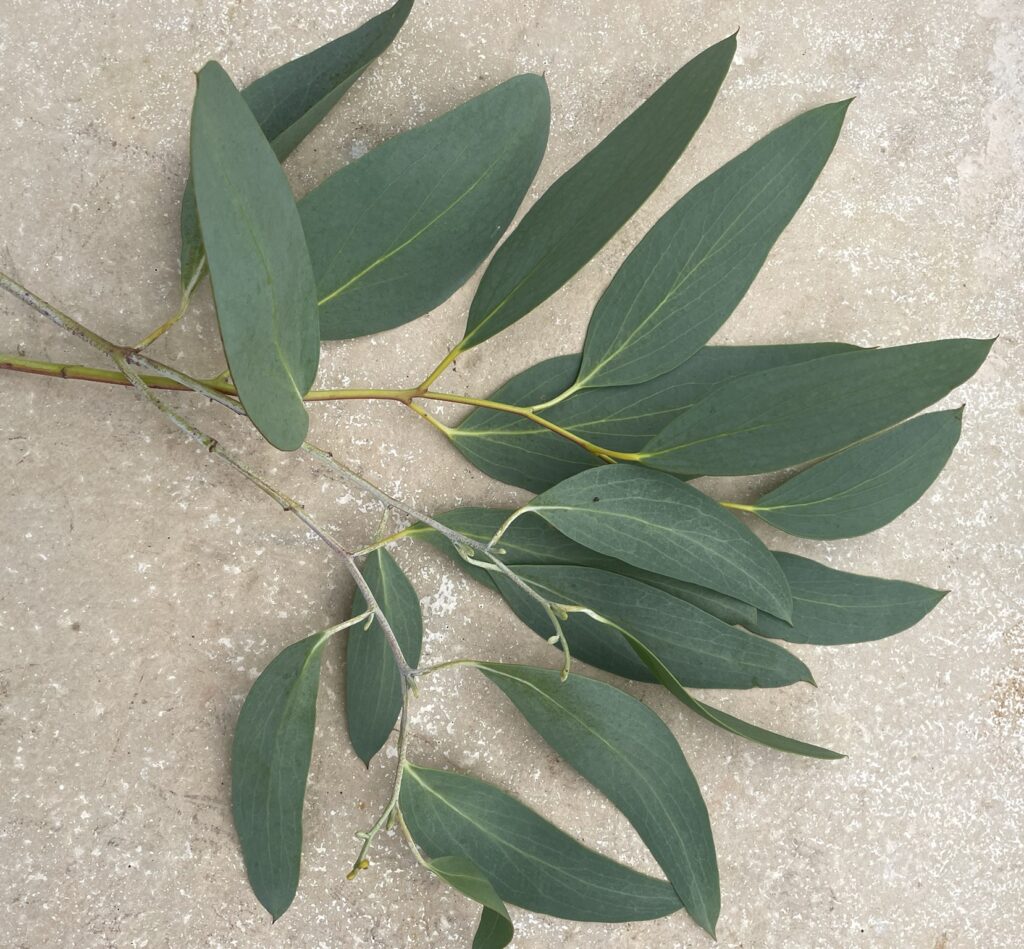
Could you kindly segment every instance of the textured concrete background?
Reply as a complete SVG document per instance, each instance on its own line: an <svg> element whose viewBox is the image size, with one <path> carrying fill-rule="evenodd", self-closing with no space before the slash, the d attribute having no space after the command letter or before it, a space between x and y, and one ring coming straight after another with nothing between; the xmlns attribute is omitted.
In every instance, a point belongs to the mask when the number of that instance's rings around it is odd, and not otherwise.
<svg viewBox="0 0 1024 949"><path fill-rule="evenodd" d="M919 628L881 644L800 652L822 686L714 697L727 708L850 754L834 765L779 756L714 730L653 689L636 688L674 727L705 790L720 851L724 908L719 934L722 947L1019 947L1024 896L1024 646L1022 538L1021 238L1024 227L1021 8L1015 0L895 0L891 3L483 0L475 4L420 0L397 44L287 164L297 190L304 192L344 160L520 71L545 71L554 102L551 146L536 185L545 187L689 56L741 26L738 57L713 113L658 195L573 284L501 338L461 359L448 384L479 394L539 357L578 346L591 304L633 242L687 187L757 137L804 108L856 93L844 136L820 183L720 339L731 343L839 339L884 345L952 335L1001 336L986 367L946 404L968 401L964 440L941 480L911 512L869 538L822 545L776 537L777 546L818 556L836 566L954 589ZM304 877L295 906L274 928L248 891L229 818L226 756L236 712L253 677L282 646L343 616L351 591L338 566L245 483L201 454L126 391L15 375L0 377L0 464L5 494L0 529L0 928L5 946L461 946L472 932L474 906L425 876L393 835L381 840L373 870L346 884L356 830L369 825L388 794L388 756L365 772L348 749L340 716L337 653L327 660L309 802ZM0 13L0 267L117 340L136 340L175 304L178 196L184 179L193 69L215 56L241 83L363 21L384 2L2 0ZM465 769L515 792L587 842L636 866L651 867L631 829L541 744L496 694L467 672L433 682L415 708L414 758ZM316 408L314 436L407 499L431 510L520 497L472 470L429 428L393 406ZM430 658L467 654L551 663L550 649L435 555L410 546L397 551L422 596ZM427 318L377 339L328 347L322 381L403 386L419 379L460 335L470 288ZM352 543L371 534L379 513L362 498L262 446L184 395L177 400L303 499ZM514 913L520 946L708 946L686 916L610 928ZM0 350L53 359L94 357L9 301L0 302ZM207 373L220 365L207 292L188 321L159 344L157 354Z"/></svg>

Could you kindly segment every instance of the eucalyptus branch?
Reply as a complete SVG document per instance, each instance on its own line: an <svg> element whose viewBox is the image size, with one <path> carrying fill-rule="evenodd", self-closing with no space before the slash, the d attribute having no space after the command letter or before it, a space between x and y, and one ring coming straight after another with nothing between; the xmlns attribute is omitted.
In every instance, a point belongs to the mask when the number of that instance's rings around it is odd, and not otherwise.
<svg viewBox="0 0 1024 949"><path fill-rule="evenodd" d="M0 288L7 290L59 327L81 339L108 356L139 394L160 411L180 430L236 470L276 502L285 511L295 516L341 558L368 605L376 613L378 622L392 652L403 680L409 679L413 672L405 657L392 628L360 571L353 555L311 517L300 503L282 493L226 450L213 438L203 432L169 406L153 392L135 369L133 364L157 368L160 373L170 372L195 384L196 390L216 394L216 401L231 407L232 400L204 384L129 349L118 346L95 333L73 318L61 312L5 275L0 273ZM243 411L239 404L236 411Z"/></svg>
<svg viewBox="0 0 1024 949"><path fill-rule="evenodd" d="M394 819L397 811L407 754L409 731L409 690L408 683L403 683L402 704L399 722L399 733L397 745L398 758L393 786L391 795L380 816L368 831L356 833L357 838L362 841L362 845L351 870L347 875L347 880L353 880L359 872L369 867L367 856L376 836Z"/></svg>
<svg viewBox="0 0 1024 949"><path fill-rule="evenodd" d="M769 687L814 680L802 661L771 640L834 645L885 638L913 625L942 599L942 592L841 571L769 548L719 504L801 537L829 540L863 535L899 516L937 476L961 434L960 410L918 414L976 372L993 341L951 339L874 351L827 343L701 351L749 288L772 246L813 185L836 142L849 100L812 108L751 146L670 207L624 262L593 309L575 380L552 398L528 406L432 389L461 353L507 329L568 283L649 197L697 132L736 53L736 36L725 38L681 68L539 198L494 251L530 188L548 139L549 97L542 76L521 75L360 158L363 177L343 174L297 203L279 163L394 38L413 2L398 0L371 23L260 79L264 93L243 95L218 62L198 72L180 231L183 293L176 311L132 347L114 344L1 273L0 288L105 356L103 369L0 354L0 369L132 388L189 439L245 477L338 556L356 586L350 618L283 648L250 687L232 741L232 811L253 892L275 920L290 907L299 884L303 810L312 755L324 647L333 634L353 626L345 668L347 726L353 749L367 765L397 733L397 765L384 810L360 838L349 880L365 869L378 834L397 824L418 862L485 907L474 945L506 946L514 936L502 893L523 907L580 919L628 920L686 909L713 937L720 903L718 866L708 812L684 757L653 710L612 685L570 672L572 657L563 625L580 613L633 646L623 654L578 643L581 657L616 676L655 678L686 707L718 727L769 747L826 760L843 756L743 721L695 700L686 689ZM422 676L471 665L505 693L544 739L624 813L666 877L647 878L581 845L495 786L408 762L412 702ZM485 474L542 492L516 512L463 510L437 519L393 496L307 440L310 402L396 401L463 448L467 433L485 450L463 452ZM394 558L376 550L429 528L456 561L483 571L516 609L529 597L528 625L563 651L562 671L463 658L421 664L425 621L418 591ZM380 504L383 517L372 542L352 551L292 499L164 400L162 390L200 394L248 421L280 450L296 450ZM466 333L415 388L311 390L326 340L398 327L449 298L493 251L471 304ZM181 320L208 266L217 285L216 314L229 372L200 380L143 352ZM432 401L513 415L519 432L547 431L600 461L650 463L567 472L563 457L504 437L505 426L452 427L433 414ZM629 419L642 452L611 451L546 416L581 390L599 388L604 392L586 419ZM784 470L812 463L752 503L716 502L673 478ZM532 510L551 525L530 544L545 572L538 580L499 543L518 518ZM703 390L686 414L670 413L678 371ZM559 537L598 554L626 557L630 566L569 556ZM528 391L552 366L532 366L503 390ZM667 587L658 576L704 587L703 599ZM352 198L375 209L353 232ZM415 522L390 534L391 511ZM645 632L671 628L678 634L664 644Z"/></svg>
<svg viewBox="0 0 1024 949"><path fill-rule="evenodd" d="M449 438L453 430L413 401L419 399L487 409L521 417L573 443L605 461L636 461L640 457L637 453L620 452L600 446L587 440L539 415L532 409L497 401L452 393L432 391L420 392L414 389L376 389L335 388L312 390L303 397L306 402L357 401L395 401L405 405ZM18 355L0 354L0 369L74 380L127 386L131 383L120 374L98 368L27 359ZM183 384L170 384L154 378L148 381L152 388L183 391L194 387ZM222 394L237 396L237 390L230 384L219 382L212 387ZM139 347L125 347L125 352L136 353Z"/></svg>
<svg viewBox="0 0 1024 949"><path fill-rule="evenodd" d="M393 653L403 680L411 678L415 672L404 655L389 622L357 565L354 556L311 518L300 504L281 492L223 449L217 441L186 420L154 393L133 367L137 365L167 378L190 390L207 396L237 415L246 415L241 403L218 389L137 351L116 345L94 333L72 317L59 311L25 288L17 284L4 274L0 274L0 287L28 304L60 328L73 334L110 357L130 384L182 431L247 478L289 513L293 514L339 556L366 602L377 614L381 629ZM503 573L514 584L541 604L552 620L556 641L561 643L564 657L562 676L567 677L571 659L567 642L558 620L547 601L493 554L489 547L400 501L340 463L331 453L308 442L303 442L302 449L387 506L415 518L440 533L459 548L469 548L483 554L491 562L488 568Z"/></svg>

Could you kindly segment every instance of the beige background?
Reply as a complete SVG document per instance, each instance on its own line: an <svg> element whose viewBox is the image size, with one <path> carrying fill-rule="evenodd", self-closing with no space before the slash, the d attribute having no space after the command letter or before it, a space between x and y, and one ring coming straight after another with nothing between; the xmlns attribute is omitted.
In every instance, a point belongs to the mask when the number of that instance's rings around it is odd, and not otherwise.
<svg viewBox="0 0 1024 949"><path fill-rule="evenodd" d="M633 242L686 188L757 137L805 107L856 94L844 136L822 180L719 340L737 343L839 339L881 345L954 335L1001 336L985 368L946 404L968 401L964 440L944 475L918 506L875 536L833 544L775 540L834 565L955 590L918 629L878 645L799 650L822 686L715 697L727 708L850 754L835 765L787 758L715 731L654 690L635 688L673 727L705 789L720 851L724 908L719 934L722 947L1010 947L1022 944L1024 637L1022 594L1021 236L1024 223L1021 8L1014 0L791 2L420 0L399 41L287 164L297 191L305 191L344 160L520 71L544 71L554 100L551 145L536 185L545 187L689 56L741 26L737 61L710 118L663 188L574 283L502 337L460 359L447 384L479 394L542 356L576 348L595 298ZM0 931L11 946L464 946L476 917L473 906L423 874L393 835L381 841L373 870L346 884L356 830L369 825L388 793L388 756L365 772L348 749L339 712L338 655L327 660L307 820L304 878L295 906L274 928L247 890L230 820L225 753L246 687L280 647L343 616L351 590L339 567L248 485L201 454L126 391L13 375L0 377L0 697ZM117 340L136 340L175 304L178 199L184 176L193 69L217 57L241 83L363 21L383 2L0 0L0 267ZM470 673L437 679L416 706L415 758L465 769L513 791L595 846L637 866L651 866L633 832ZM472 470L425 425L391 405L316 408L314 436L406 499L432 510L521 497ZM408 545L397 550L422 596L430 658L464 654L550 663L555 655L495 602L431 553ZM379 338L328 347L321 379L341 384L404 385L416 381L460 335L471 287L425 319ZM178 401L298 495L353 544L371 534L379 514L366 499L262 445L184 395ZM708 946L685 915L617 927L577 924L514 912L520 946ZM7 299L0 304L0 351L88 361L94 357ZM207 291L193 314L155 352L204 373L220 365Z"/></svg>

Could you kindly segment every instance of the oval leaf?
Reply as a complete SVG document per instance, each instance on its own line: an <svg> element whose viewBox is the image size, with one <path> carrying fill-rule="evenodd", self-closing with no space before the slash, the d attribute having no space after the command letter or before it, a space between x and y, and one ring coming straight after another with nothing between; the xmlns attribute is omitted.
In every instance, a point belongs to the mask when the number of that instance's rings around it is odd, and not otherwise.
<svg viewBox="0 0 1024 949"><path fill-rule="evenodd" d="M695 687L740 689L782 687L799 681L814 682L809 670L799 659L783 649L764 650L765 640L722 622L686 602L634 580L590 568L526 566L516 568L516 573L551 602L591 609L600 619L570 612L570 619L590 626L594 635L615 641L615 628L644 643L684 685Z"/></svg>
<svg viewBox="0 0 1024 949"><path fill-rule="evenodd" d="M465 351L508 327L553 294L599 251L650 195L683 152L710 109L735 52L735 37L729 37L698 55L675 74L580 161L561 176L534 205L491 260L470 307L466 334L457 351Z"/></svg>
<svg viewBox="0 0 1024 949"><path fill-rule="evenodd" d="M282 66L258 79L242 91L242 95L279 159L283 160L330 110L369 64L387 48L404 23L413 4L413 0L399 0L394 6L370 20L360 28ZM193 181L191 176L185 186L181 206L180 227L181 237L180 266L182 289L188 294L201 279L206 263L195 200Z"/></svg>
<svg viewBox="0 0 1024 949"><path fill-rule="evenodd" d="M482 663L477 667L499 687L554 750L599 790L627 817L660 865L685 906L698 924L713 936L720 908L719 876L709 816L696 779L670 730L647 706L610 685L573 674L563 683L557 671L518 665Z"/></svg>
<svg viewBox="0 0 1024 949"><path fill-rule="evenodd" d="M536 912L567 919L608 922L649 919L672 914L682 906L670 883L639 873L583 846L523 804L493 786L468 776L406 764L400 795L401 812L415 841L426 853L462 856L487 869L488 878L502 900Z"/></svg>
<svg viewBox="0 0 1024 949"><path fill-rule="evenodd" d="M627 634L628 640L637 653L649 667L657 680L687 707L716 726L758 744L778 750L802 756L830 760L842 759L844 755L824 748L782 735L749 723L699 701L683 688L679 680L659 658L643 642Z"/></svg>
<svg viewBox="0 0 1024 949"><path fill-rule="evenodd" d="M793 610L791 626L763 613L757 615L755 622L743 624L759 634L790 642L823 645L836 645L877 640L896 634L913 626L932 610L946 595L946 591L936 590L910 583L855 574L833 569L809 559L776 551L775 556L793 591Z"/></svg>
<svg viewBox="0 0 1024 949"><path fill-rule="evenodd" d="M350 629L347 640L345 678L346 720L351 744L366 766L388 739L398 717L402 703L401 678L391 650L375 617L368 629L361 624ZM361 570L368 585L392 628L407 661L414 667L418 664L421 652L423 629L418 595L392 556L382 547L367 555ZM351 615L358 616L368 608L359 590L354 593Z"/></svg>
<svg viewBox="0 0 1024 949"><path fill-rule="evenodd" d="M785 579L766 547L738 520L700 492L670 476L631 465L619 464L582 472L538 496L521 510L538 514L563 533L584 546L649 571L704 586L787 619L792 603Z"/></svg>
<svg viewBox="0 0 1024 949"><path fill-rule="evenodd" d="M313 275L298 213L283 170L251 113L225 71L213 61L200 71L192 119L192 166L201 226L210 268L219 327L233 383L252 422L275 448L296 450L305 438L309 420L302 399L315 379L319 355L319 336Z"/></svg>
<svg viewBox="0 0 1024 949"><path fill-rule="evenodd" d="M489 253L513 217L537 170L547 141L549 114L548 89L540 76L522 74L418 128L392 138L334 174L301 201L299 206L316 276L322 339L339 339L375 333L404 324L439 305L457 290Z"/></svg>
<svg viewBox="0 0 1024 949"><path fill-rule="evenodd" d="M920 498L943 469L960 437L963 408L923 415L840 452L799 473L745 509L757 514L761 519L790 534L815 539L835 539L853 537L874 531L895 519Z"/></svg>
<svg viewBox="0 0 1024 949"><path fill-rule="evenodd" d="M541 411L543 417L604 448L624 452L638 451L676 416L724 381L743 374L857 349L841 342L806 344L704 347L685 363L655 379L636 385L579 390ZM602 463L590 452L523 417L492 409L476 408L447 436L469 461L491 477L538 493L581 471ZM489 399L527 408L550 401L569 388L579 371L580 355L574 354L543 360L506 382Z"/></svg>
<svg viewBox="0 0 1024 949"><path fill-rule="evenodd" d="M320 632L286 648L267 667L252 686L240 712L232 747L232 809L250 884L260 902L276 920L288 909L295 895L299 879L302 842L302 811L312 749L323 644L331 637Z"/></svg>
<svg viewBox="0 0 1024 949"><path fill-rule="evenodd" d="M466 858L449 856L436 858L427 862L428 869L455 889L482 905L483 909L479 925L472 945L474 949L504 949L512 940L514 931L507 909L489 881L474 863Z"/></svg>
<svg viewBox="0 0 1024 949"><path fill-rule="evenodd" d="M993 340L949 339L890 348L842 353L803 363L747 375L724 384L657 434L639 455L643 463L669 472L692 475L740 475L772 471L822 457L878 432L922 410L971 377L987 356Z"/></svg>
<svg viewBox="0 0 1024 949"><path fill-rule="evenodd" d="M590 320L579 377L573 388L637 384L661 375L687 360L719 329L743 297L779 235L793 217L819 175L836 142L848 105L847 101L816 108L787 123L712 174L677 202L654 226L624 262L599 301Z"/></svg>

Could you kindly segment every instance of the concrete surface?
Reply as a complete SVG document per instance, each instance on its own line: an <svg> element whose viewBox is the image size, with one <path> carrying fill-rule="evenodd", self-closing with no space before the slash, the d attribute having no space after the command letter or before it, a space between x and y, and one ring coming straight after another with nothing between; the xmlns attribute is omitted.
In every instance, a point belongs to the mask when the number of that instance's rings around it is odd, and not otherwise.
<svg viewBox="0 0 1024 949"><path fill-rule="evenodd" d="M835 765L790 759L712 730L654 690L637 688L675 729L705 789L720 851L724 907L719 933L722 947L1019 947L1024 896L1024 646L1022 538L1021 241L1024 226L1021 7L1013 0L895 0L891 3L483 0L475 4L420 0L399 42L287 165L302 192L343 160L519 71L545 71L553 96L553 139L537 185L546 185L685 59L741 25L738 59L710 119L666 185L581 277L505 336L460 360L449 384L480 394L539 357L577 346L592 302L630 246L688 185L799 109L856 93L846 132L822 180L720 339L736 343L834 339L885 345L958 334L1001 337L986 367L947 403L968 402L964 440L941 480L911 512L869 538L822 545L777 538L778 545L845 567L955 590L919 628L884 643L832 650L800 649L822 686L716 697L727 708L850 754ZM250 681L281 647L342 616L351 591L343 574L291 521L195 449L126 391L9 374L0 379L0 579L1 943L11 946L465 946L476 910L419 870L393 835L381 842L372 871L346 884L356 830L368 826L388 793L387 756L365 773L347 746L339 713L338 655L327 660L309 802L304 879L294 907L274 928L248 891L229 818L226 758L233 721ZM0 267L118 340L138 339L175 303L178 199L183 180L193 69L215 56L242 82L368 18L383 2L3 0L0 6ZM630 829L469 673L437 680L416 706L414 758L463 768L512 790L594 845L638 866L651 866ZM315 409L315 437L409 500L436 511L458 503L512 502L519 494L472 471L429 427L387 405ZM409 546L398 551L422 595L430 658L465 653L548 663L554 656L496 603L431 553ZM379 339L330 346L321 378L351 384L410 384L460 336L469 289L427 318ZM372 532L379 514L367 501L236 432L211 409L178 399L355 543ZM519 946L708 946L685 916L612 928L514 913ZM94 357L7 299L1 303L0 350L87 361ZM156 351L203 372L218 368L218 346L205 291L195 312Z"/></svg>

